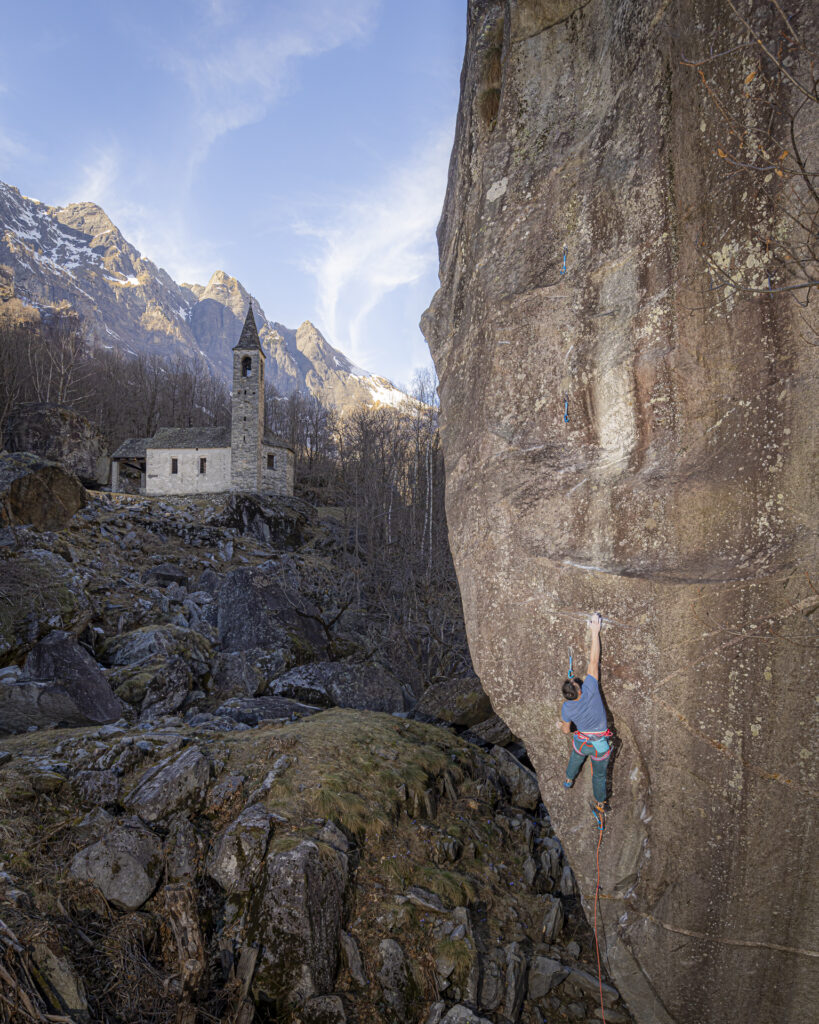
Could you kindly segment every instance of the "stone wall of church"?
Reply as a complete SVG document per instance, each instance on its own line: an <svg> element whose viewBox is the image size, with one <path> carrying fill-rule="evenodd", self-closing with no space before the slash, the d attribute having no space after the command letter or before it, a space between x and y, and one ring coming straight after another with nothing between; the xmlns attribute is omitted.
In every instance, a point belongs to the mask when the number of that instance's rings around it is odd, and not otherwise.
<svg viewBox="0 0 819 1024"><path fill-rule="evenodd" d="M222 492L231 490L231 450L227 448L182 448L178 449L148 449L146 460L146 493L151 494L169 495ZM204 468L199 463L203 458L205 462ZM176 460L176 472L172 471Z"/></svg>
<svg viewBox="0 0 819 1024"><path fill-rule="evenodd" d="M292 495L294 487L294 461L293 454L287 449L264 445L262 449L262 477L261 490L265 492L284 495ZM272 467L270 463L271 457L273 461Z"/></svg>

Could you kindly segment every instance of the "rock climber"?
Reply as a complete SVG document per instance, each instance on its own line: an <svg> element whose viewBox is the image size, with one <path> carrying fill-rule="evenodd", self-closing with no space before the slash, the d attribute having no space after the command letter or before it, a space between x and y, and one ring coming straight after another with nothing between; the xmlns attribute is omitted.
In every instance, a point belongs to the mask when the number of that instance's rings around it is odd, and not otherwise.
<svg viewBox="0 0 819 1024"><path fill-rule="evenodd" d="M607 724L607 715L599 690L600 632L603 618L597 613L588 621L592 636L587 675L581 685L575 677L568 678L562 685L562 692L565 699L558 724L563 733L570 734L572 722L576 729L572 741L572 749L566 772L565 790L572 787L587 757L591 756L592 764L593 811L602 816L607 809L606 794L608 761L611 754L611 732Z"/></svg>

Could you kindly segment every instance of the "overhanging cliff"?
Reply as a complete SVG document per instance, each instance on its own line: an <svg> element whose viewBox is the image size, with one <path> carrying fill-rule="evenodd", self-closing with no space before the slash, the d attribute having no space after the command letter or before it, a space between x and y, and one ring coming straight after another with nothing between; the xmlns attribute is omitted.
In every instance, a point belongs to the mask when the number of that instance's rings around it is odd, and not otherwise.
<svg viewBox="0 0 819 1024"><path fill-rule="evenodd" d="M690 1023L808 1021L818 992L816 858L811 840L816 786L815 710L817 577L815 507L817 326L807 282L813 273L810 225L818 127L808 59L817 28L808 4L788 3L789 24L769 4L717 0L471 0L457 131L439 236L441 286L422 322L439 372L448 485L447 511L473 659L494 707L526 745L587 901L594 897L594 833L587 803L588 767L571 793L560 790L568 744L556 727L570 647L578 664L587 613L604 613L602 686L619 740L612 773L614 807L601 852L602 940L613 975L640 1021ZM769 152L794 113L798 163L792 146Z"/></svg>

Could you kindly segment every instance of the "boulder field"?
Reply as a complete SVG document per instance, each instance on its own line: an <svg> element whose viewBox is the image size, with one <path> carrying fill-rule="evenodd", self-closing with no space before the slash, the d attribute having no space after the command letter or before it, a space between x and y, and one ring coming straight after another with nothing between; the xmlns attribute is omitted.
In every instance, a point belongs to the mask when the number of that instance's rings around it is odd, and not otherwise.
<svg viewBox="0 0 819 1024"><path fill-rule="evenodd" d="M601 684L617 739L611 775L612 809L600 853L601 933L606 963L638 1020L647 1024L770 1024L811 1019L817 990L815 811L817 747L809 681L817 676L817 567L815 547L816 322L804 294L778 290L756 263L780 244L801 244L789 215L797 202L777 177L727 180L725 111L755 131L761 93L750 93L761 58L756 38L799 38L788 53L791 80L800 81L816 23L796 16L792 34L771 5L736 5L754 16L751 35L726 3L692 0L471 0L456 135L439 235L441 285L422 323L439 372L450 534L474 665L496 712L525 744L588 907L595 893L595 835L590 823L588 765L572 792L560 790L569 746L556 726L571 652L576 672L584 665L588 613L605 615ZM815 153L816 105L803 97L800 145ZM725 65L703 67L712 94L687 60L732 49ZM774 68L781 110L791 103L795 86Z"/></svg>
<svg viewBox="0 0 819 1024"><path fill-rule="evenodd" d="M198 1017L240 1024L271 1019L286 1024L442 1024L540 1024L545 1017L594 1024L601 1009L592 933L579 902L573 870L553 829L522 743L496 716L474 673L438 680L421 693L411 666L386 642L373 645L378 613L365 595L339 615L337 589L344 586L347 539L334 509L318 509L301 500L255 495L216 495L166 500L94 493L59 531L14 523L0 528L0 1022L53 1020L192 1024ZM627 1024L633 1019L604 969L602 996L610 1024Z"/></svg>

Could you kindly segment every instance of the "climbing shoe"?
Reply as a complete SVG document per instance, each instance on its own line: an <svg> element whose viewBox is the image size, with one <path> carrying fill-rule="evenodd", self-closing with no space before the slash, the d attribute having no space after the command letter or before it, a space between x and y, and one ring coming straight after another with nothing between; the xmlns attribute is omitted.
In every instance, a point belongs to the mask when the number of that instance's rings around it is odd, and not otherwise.
<svg viewBox="0 0 819 1024"><path fill-rule="evenodd" d="M594 817L598 825L602 829L604 826L607 807L607 803L601 804L593 799L589 801L589 805L592 811Z"/></svg>
<svg viewBox="0 0 819 1024"><path fill-rule="evenodd" d="M568 790L572 788L574 784L574 780L572 780L566 779L563 784L563 788Z"/></svg>

